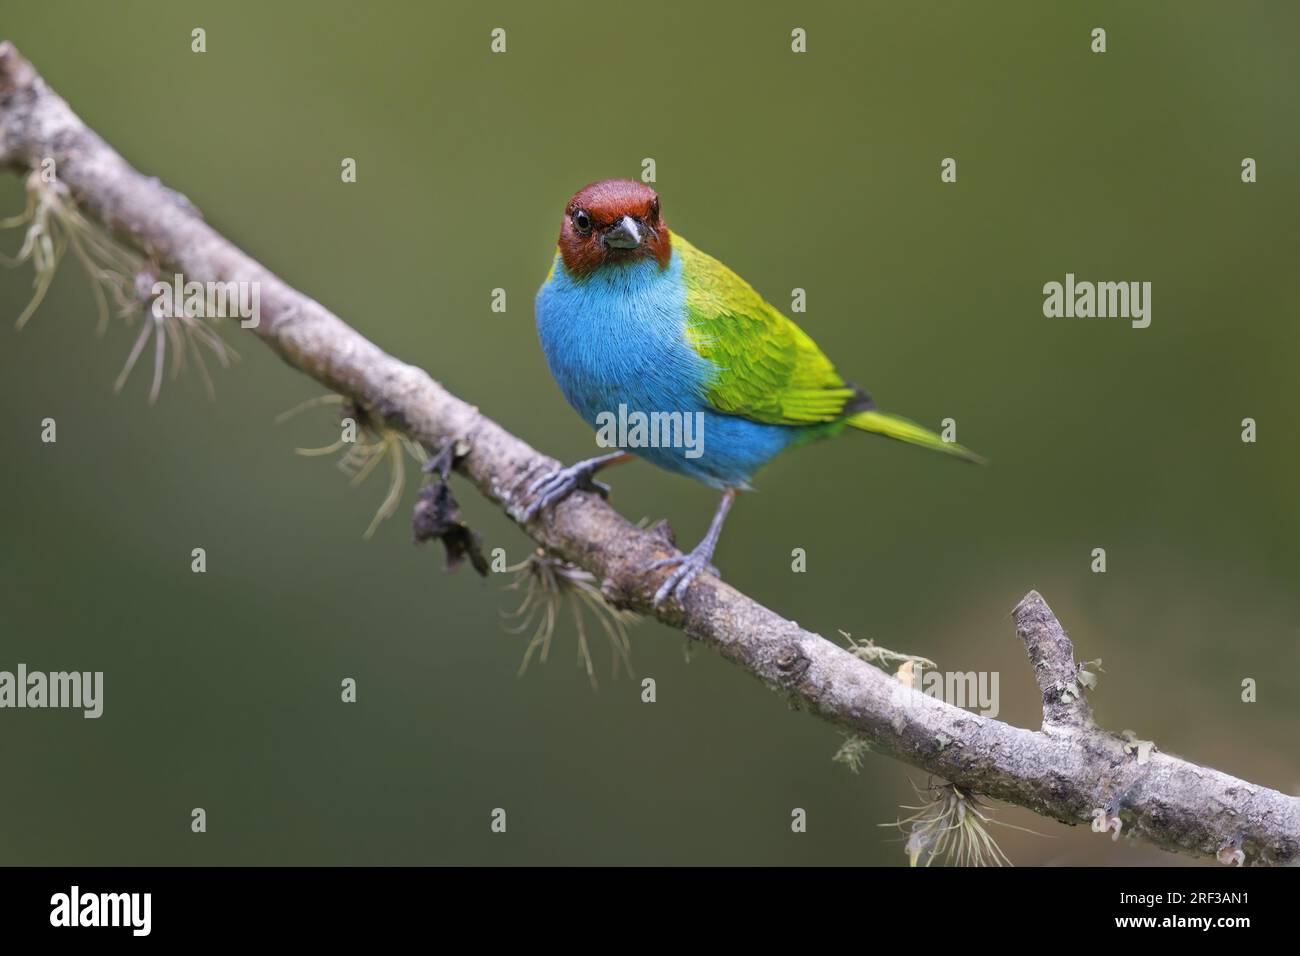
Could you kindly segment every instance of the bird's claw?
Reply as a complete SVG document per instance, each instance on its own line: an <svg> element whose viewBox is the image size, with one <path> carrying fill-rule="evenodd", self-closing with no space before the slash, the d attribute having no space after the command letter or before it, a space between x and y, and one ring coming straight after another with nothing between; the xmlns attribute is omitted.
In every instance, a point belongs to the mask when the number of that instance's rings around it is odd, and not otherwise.
<svg viewBox="0 0 1300 956"><path fill-rule="evenodd" d="M674 570L666 578L654 595L652 604L657 608L671 595L681 604L693 580L703 571L707 571L717 577L721 577L716 567L710 562L711 554L702 548L698 547L689 553L676 555L652 562L643 570L650 572L664 568L675 566Z"/></svg>
<svg viewBox="0 0 1300 956"><path fill-rule="evenodd" d="M558 502L576 490L591 491L600 494L602 498L608 497L610 490L608 485L594 478L594 470L590 464L584 462L565 468L561 468L543 475L530 485L526 495L533 496L533 500L523 512L522 521L528 522L542 510Z"/></svg>

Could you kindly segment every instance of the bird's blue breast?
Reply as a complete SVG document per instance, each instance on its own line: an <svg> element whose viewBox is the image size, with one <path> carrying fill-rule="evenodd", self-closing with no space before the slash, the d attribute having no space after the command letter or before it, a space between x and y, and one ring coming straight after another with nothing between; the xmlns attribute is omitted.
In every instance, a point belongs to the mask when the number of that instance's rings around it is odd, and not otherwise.
<svg viewBox="0 0 1300 956"><path fill-rule="evenodd" d="M686 291L680 258L674 253L666 269L649 259L621 266L608 266L580 279L570 274L557 256L552 273L535 298L538 336L551 371L567 401L597 433L609 436L612 419L636 424L639 415L664 425L673 414L689 429L699 426L698 441L652 447L631 428L621 429L619 445L666 469L689 475L714 486L745 486L754 472L798 437L801 429L760 423L714 411L705 396L716 368L691 347L686 336Z"/></svg>

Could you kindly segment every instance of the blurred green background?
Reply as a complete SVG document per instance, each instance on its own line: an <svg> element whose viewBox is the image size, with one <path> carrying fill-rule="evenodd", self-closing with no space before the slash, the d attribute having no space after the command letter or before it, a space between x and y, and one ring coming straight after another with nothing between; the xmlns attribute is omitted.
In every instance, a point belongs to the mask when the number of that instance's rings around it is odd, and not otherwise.
<svg viewBox="0 0 1300 956"><path fill-rule="evenodd" d="M1300 8L1271 3L1040 4L511 4L49 2L9 6L1 28L85 120L139 168L185 193L217 228L284 278L538 447L567 461L592 454L593 439L550 380L533 332L532 295L547 272L563 204L578 186L655 162L667 221L786 309L792 287L809 290L805 329L884 406L934 425L946 416L993 465L975 470L883 441L849 436L783 457L735 511L716 558L728 580L804 626L934 657L943 669L1000 671L1002 719L1037 727L1037 689L1007 615L1031 586L1050 600L1085 658L1104 658L1098 716L1176 753L1291 793L1300 786L1296 746L1300 620L1295 286ZM191 371L148 405L149 369L111 390L136 333L120 319L101 340L87 279L69 258L41 310L20 334L11 325L30 295L31 269L0 272L0 427L6 456L0 508L0 668L105 670L105 717L93 722L67 711L0 712L0 864L906 863L899 837L884 828L924 774L877 755L855 776L831 760L841 734L788 706L734 666L654 622L633 629L635 673L657 680L658 703L641 704L636 680L608 678L609 649L597 643L598 692L577 666L573 626L563 623L548 663L516 677L526 639L503 630L505 576L444 575L438 548L412 548L408 497L370 542L360 537L384 492L381 475L355 490L329 460L293 454L338 434L326 410L274 426L275 415L321 392L244 332L225 330L243 360L216 375L215 403ZM1001 835L1016 863L1150 864L1172 858L999 806L997 817L1044 833ZM1081 279L1152 281L1153 324L1043 318L1041 286L1071 271ZM669 517L684 542L703 532L715 493L643 464L616 471L614 503L630 517ZM460 484L467 520L514 561L531 547L514 525ZM0 211L22 208L20 179L3 176ZM207 808L209 833L190 833L190 808ZM489 30L507 28L508 53L489 53ZM358 704L339 703L340 679L358 680ZM940 184L939 161L957 158L958 183ZM1242 157L1259 161L1259 183L1240 183ZM790 833L791 807L809 811L808 833ZM1108 29L1108 53L1089 52L1092 27ZM339 182L343 156L358 159L359 182ZM492 808L508 810L508 834L489 833ZM1259 680L1259 703L1240 702L1242 678ZM808 30L808 54L789 52L794 26ZM190 573L193 547L207 548L208 574ZM1258 444L1240 442L1244 416L1259 421ZM58 420L58 444L38 440L44 417ZM1092 548L1107 549L1108 573L1090 573ZM189 51L193 27L206 28L208 53ZM808 573L791 573L793 547L807 549ZM494 287L508 290L507 313L489 311Z"/></svg>

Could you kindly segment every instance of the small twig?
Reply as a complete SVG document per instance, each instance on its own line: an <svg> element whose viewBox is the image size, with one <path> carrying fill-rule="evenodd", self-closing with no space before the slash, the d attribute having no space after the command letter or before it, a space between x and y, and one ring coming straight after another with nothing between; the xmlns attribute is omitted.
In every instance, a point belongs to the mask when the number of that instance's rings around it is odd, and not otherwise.
<svg viewBox="0 0 1300 956"><path fill-rule="evenodd" d="M1079 667L1075 663L1072 642L1046 602L1037 591L1030 591L1012 612L1018 635L1024 642L1043 700L1043 726L1060 725L1088 729L1093 727L1093 718L1079 681Z"/></svg>

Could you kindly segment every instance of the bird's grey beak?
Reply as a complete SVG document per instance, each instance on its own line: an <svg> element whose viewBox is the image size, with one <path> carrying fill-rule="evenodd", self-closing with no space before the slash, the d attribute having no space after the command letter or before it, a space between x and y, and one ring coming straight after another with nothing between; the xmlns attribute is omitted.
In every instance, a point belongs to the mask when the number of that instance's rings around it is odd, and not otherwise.
<svg viewBox="0 0 1300 956"><path fill-rule="evenodd" d="M602 234L602 242L605 246L618 249L636 249L642 244L643 238L642 228L635 219L629 216L624 216L621 221Z"/></svg>

